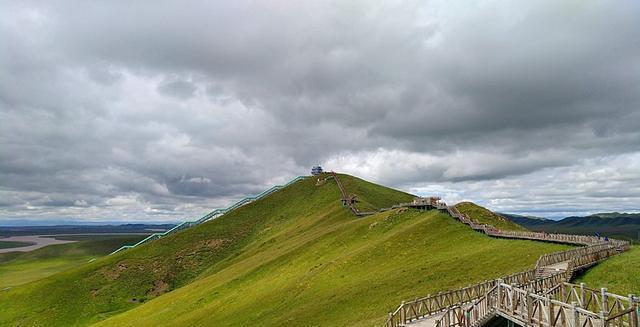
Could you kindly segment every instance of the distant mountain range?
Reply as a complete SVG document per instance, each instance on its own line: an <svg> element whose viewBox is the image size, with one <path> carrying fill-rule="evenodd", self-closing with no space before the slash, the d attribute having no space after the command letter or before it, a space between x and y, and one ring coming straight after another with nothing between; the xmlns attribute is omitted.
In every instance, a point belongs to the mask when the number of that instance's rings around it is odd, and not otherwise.
<svg viewBox="0 0 640 327"><path fill-rule="evenodd" d="M608 236L640 241L640 213L623 213L613 212L611 213L599 213L583 217L577 216L573 216L558 220L552 220L543 218L503 213L501 215L522 226L535 231L540 231L564 233L587 234L593 234L598 233L604 236Z"/></svg>

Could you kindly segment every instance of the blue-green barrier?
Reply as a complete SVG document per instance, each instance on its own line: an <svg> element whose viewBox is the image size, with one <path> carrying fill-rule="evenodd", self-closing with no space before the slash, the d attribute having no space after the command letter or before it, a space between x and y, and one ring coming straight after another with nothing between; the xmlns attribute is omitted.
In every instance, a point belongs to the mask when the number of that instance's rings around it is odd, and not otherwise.
<svg viewBox="0 0 640 327"><path fill-rule="evenodd" d="M240 200L226 208L215 209L202 217L194 221L185 221L164 232L152 234L140 241L132 245L125 245L113 251L110 255L114 254L123 250L129 249L153 240L158 239L181 230L197 225L216 218L220 216L236 209L246 204L260 199L274 192L284 188L292 184L305 178L307 176L298 176L287 183L283 185L276 185L256 195L246 197Z"/></svg>

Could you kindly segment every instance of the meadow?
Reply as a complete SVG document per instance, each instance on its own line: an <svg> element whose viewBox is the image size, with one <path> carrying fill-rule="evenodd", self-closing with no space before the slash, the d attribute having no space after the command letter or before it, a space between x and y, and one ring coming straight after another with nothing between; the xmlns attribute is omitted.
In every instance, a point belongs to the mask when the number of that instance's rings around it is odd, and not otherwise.
<svg viewBox="0 0 640 327"><path fill-rule="evenodd" d="M0 289L4 289L8 287L13 287L33 281L38 280L57 273L80 266L95 258L106 255L122 244L135 241L141 238L141 236L120 236L111 235L107 236L100 236L98 240L89 238L92 236L84 236L86 240L81 242L53 245L42 248L29 252L12 252L0 254Z"/></svg>
<svg viewBox="0 0 640 327"><path fill-rule="evenodd" d="M585 282L589 287L596 288L606 287L611 292L623 295L631 294L640 295L640 246L635 245L631 250L609 259L591 268L581 275L575 281L576 283Z"/></svg>

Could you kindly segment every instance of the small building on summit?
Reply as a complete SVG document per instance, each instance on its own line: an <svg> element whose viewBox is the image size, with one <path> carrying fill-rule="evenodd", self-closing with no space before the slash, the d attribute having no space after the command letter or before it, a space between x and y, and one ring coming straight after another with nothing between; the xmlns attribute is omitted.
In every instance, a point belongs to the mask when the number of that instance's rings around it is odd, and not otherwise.
<svg viewBox="0 0 640 327"><path fill-rule="evenodd" d="M319 175L323 173L323 170L321 166L317 165L318 166L313 166L311 170L311 174L314 176L315 176Z"/></svg>

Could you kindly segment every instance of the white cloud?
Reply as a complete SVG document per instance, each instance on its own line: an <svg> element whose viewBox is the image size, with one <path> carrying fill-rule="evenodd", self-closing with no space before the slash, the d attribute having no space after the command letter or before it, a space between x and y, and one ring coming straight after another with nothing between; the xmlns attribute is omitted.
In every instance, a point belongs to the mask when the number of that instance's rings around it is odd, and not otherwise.
<svg viewBox="0 0 640 327"><path fill-rule="evenodd" d="M172 219L200 213L306 172L311 165L320 162L331 169L348 172L385 184L419 192L435 192L453 200L477 200L495 209L554 215L574 211L633 209L637 188L638 167L632 163L640 152L640 58L639 29L637 6L634 1L566 3L540 1L527 4L492 1L461 5L450 1L328 2L265 3L246 1L135 3L112 1L85 2L57 1L0 2L0 38L6 46L0 47L0 196L0 218L29 216L95 219Z"/></svg>

